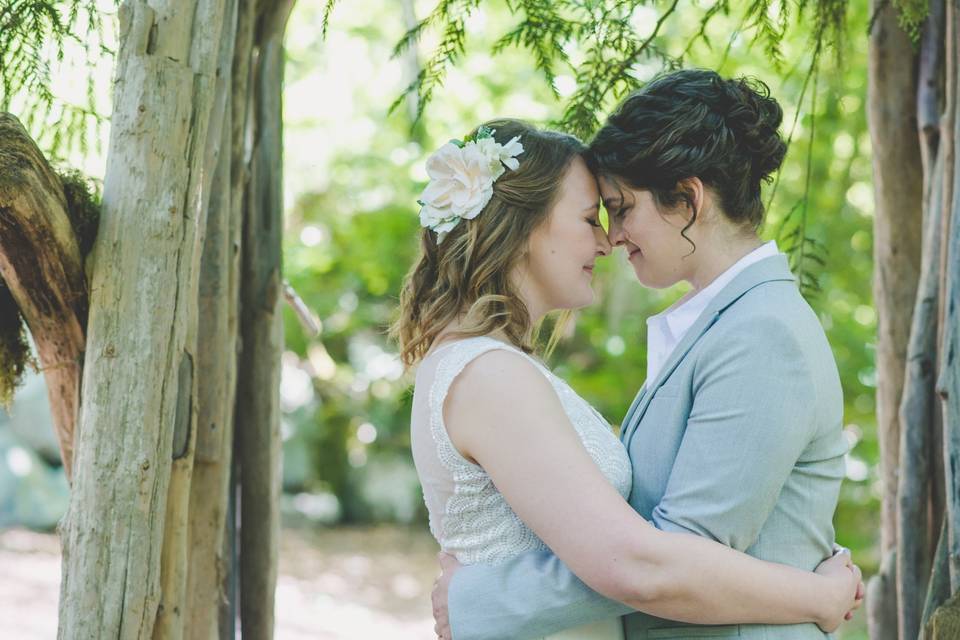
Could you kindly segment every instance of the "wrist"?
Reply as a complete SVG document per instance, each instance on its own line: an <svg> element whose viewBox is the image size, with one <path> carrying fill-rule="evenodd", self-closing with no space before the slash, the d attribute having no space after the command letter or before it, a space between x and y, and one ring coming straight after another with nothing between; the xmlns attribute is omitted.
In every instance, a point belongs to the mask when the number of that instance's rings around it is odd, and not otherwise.
<svg viewBox="0 0 960 640"><path fill-rule="evenodd" d="M837 603L842 600L843 596L840 590L841 585L839 580L829 576L824 575L814 574L818 579L819 584L816 587L816 605L813 612L813 622L818 625L821 629L827 629L831 627L836 616Z"/></svg>

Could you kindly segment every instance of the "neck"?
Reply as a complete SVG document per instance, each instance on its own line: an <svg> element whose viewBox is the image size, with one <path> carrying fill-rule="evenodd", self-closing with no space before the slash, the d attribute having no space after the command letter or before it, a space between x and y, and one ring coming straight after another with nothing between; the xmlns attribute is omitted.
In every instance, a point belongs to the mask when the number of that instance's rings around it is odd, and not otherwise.
<svg viewBox="0 0 960 640"><path fill-rule="evenodd" d="M434 340L431 349L435 348L454 336L458 332L460 331L463 325L461 315L446 325L440 332ZM501 331L497 330L486 334L490 338L496 339L509 344L511 342L507 335Z"/></svg>
<svg viewBox="0 0 960 640"><path fill-rule="evenodd" d="M532 327L542 320L551 309L549 305L544 303L530 279L525 273L515 279L514 284L518 295L524 304L530 317L530 326Z"/></svg>
<svg viewBox="0 0 960 640"><path fill-rule="evenodd" d="M762 240L754 234L745 237L731 238L723 242L712 243L710 250L703 255L695 271L689 279L695 293L700 291L707 287L718 277L741 259L764 244Z"/></svg>

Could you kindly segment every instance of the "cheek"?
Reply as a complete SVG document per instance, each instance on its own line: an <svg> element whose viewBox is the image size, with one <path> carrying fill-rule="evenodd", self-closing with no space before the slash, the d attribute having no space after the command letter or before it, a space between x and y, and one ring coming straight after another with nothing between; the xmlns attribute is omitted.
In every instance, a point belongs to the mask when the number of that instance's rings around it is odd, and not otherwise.
<svg viewBox="0 0 960 640"><path fill-rule="evenodd" d="M641 243L641 247L646 253L671 254L675 252L677 239L680 239L679 230L671 225L656 212L646 212L642 215L637 217L632 234Z"/></svg>

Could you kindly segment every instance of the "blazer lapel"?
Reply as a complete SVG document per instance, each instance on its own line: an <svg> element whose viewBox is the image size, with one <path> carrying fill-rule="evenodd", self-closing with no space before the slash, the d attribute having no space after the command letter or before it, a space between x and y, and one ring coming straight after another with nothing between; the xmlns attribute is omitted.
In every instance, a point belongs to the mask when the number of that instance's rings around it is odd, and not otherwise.
<svg viewBox="0 0 960 640"><path fill-rule="evenodd" d="M682 361L692 348L716 321L725 310L731 306L750 290L767 282L776 281L795 281L785 255L779 254L759 261L746 268L719 292L676 346L653 381L647 380L637 395L624 419L620 436L629 451L631 439L653 396Z"/></svg>
<svg viewBox="0 0 960 640"><path fill-rule="evenodd" d="M621 442L626 443L626 436L632 417L638 406L643 400L646 394L646 384L644 384L636 394L621 424L619 435Z"/></svg>

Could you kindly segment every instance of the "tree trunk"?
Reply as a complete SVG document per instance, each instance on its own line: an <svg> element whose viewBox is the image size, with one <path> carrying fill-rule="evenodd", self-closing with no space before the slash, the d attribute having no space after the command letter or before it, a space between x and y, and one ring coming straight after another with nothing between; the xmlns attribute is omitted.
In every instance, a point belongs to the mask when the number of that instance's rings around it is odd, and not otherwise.
<svg viewBox="0 0 960 640"><path fill-rule="evenodd" d="M877 382L877 417L881 459L882 500L881 509L881 547L883 572L870 583L868 600L868 621L871 637L877 640L897 637L896 605L895 551L897 543L897 497L900 438L899 408L903 389L906 355L920 266L922 215L922 165L917 133L916 54L909 38L899 26L895 7L882 0L873 0L870 5L876 17L870 34L868 80L869 123L872 143L876 207L874 226L875 265L874 294L878 315L878 332L876 362Z"/></svg>
<svg viewBox="0 0 960 640"><path fill-rule="evenodd" d="M196 301L206 208L204 187L215 167L209 165L208 130L216 103L215 82L225 15L224 0L199 0L189 8L161 5L154 9L144 0L129 0L120 9L120 33L111 134L99 232L92 255L92 278L87 355L84 366L73 492L61 533L63 549L59 638L141 638L153 636L163 594L173 598L171 606L181 606L182 570L171 572L172 560L161 573L161 555L183 558L184 540L182 506L167 501L172 476L175 495L188 494L189 472L180 472L195 440ZM163 544L168 516L176 519L167 531L168 545ZM162 619L163 629L178 626ZM161 583L172 591L161 594Z"/></svg>
<svg viewBox="0 0 960 640"><path fill-rule="evenodd" d="M947 552L951 591L955 596L960 590L960 371L960 263L960 165L955 154L960 146L960 95L957 90L960 77L960 47L957 42L960 32L960 6L953 0L947 4L947 43L946 86L947 104L945 122L945 156L944 179L951 189L945 189L944 240L947 247L946 259L943 264L943 331L940 361L940 373L937 387L942 401L943 443L946 494ZM957 610L960 606L954 597L954 622L959 616Z"/></svg>
<svg viewBox="0 0 960 640"><path fill-rule="evenodd" d="M942 2L934 0L923 28L917 95L918 127L923 170L924 212L922 258L922 271L913 315L902 401L900 411L901 436L898 495L897 565L897 590L899 638L914 638L921 632L926 605L940 604L935 593L928 593L943 511L942 429L939 403L935 394L940 321L941 259L943 251L941 240L944 201L944 168L946 146L939 145L942 103L939 87L942 75L944 7Z"/></svg>
<svg viewBox="0 0 960 640"><path fill-rule="evenodd" d="M279 390L283 330L280 309L282 286L281 259L283 219L282 176L282 135L283 31L293 2L285 0L259 16L254 33L256 55L251 73L252 119L255 129L248 186L244 196L240 337L241 347L237 393L236 426L240 492L240 616L242 637L254 640L273 638L276 573L279 542L279 518L278 507L281 484L281 454ZM263 389L274 390L270 395L258 391Z"/></svg>
<svg viewBox="0 0 960 640"><path fill-rule="evenodd" d="M62 183L19 121L12 115L4 113L0 115L0 166L4 170L0 177L0 273L30 330L45 378L55 430L67 478L72 479L73 445L78 410L87 316L88 296L80 248L69 218Z"/></svg>
<svg viewBox="0 0 960 640"><path fill-rule="evenodd" d="M935 431L940 429L939 408L935 393L938 312L940 275L940 228L942 208L942 179L936 176L940 161L934 165L934 176L925 213L924 260L909 342L907 370L900 415L902 429L900 473L898 491L897 578L897 598L899 606L899 637L915 638L919 631L932 562L933 550L930 546L931 531L936 531L940 522L933 522L930 505L934 471L941 461L932 457Z"/></svg>
<svg viewBox="0 0 960 640"><path fill-rule="evenodd" d="M189 500L189 580L187 585L185 627L190 638L214 640L220 637L220 606L229 597L223 590L229 562L225 556L230 552L224 537L229 501L233 437L233 410L235 401L239 266L239 237L235 237L240 213L239 205L232 200L234 114L233 87L234 42L243 57L250 57L250 44L237 37L238 6L234 0L228 4L227 36L222 42L217 94L222 101L216 109L223 114L219 131L219 154L212 179L199 287L198 370L213 374L199 376L197 392L198 405L197 438ZM236 116L243 123L243 113Z"/></svg>

